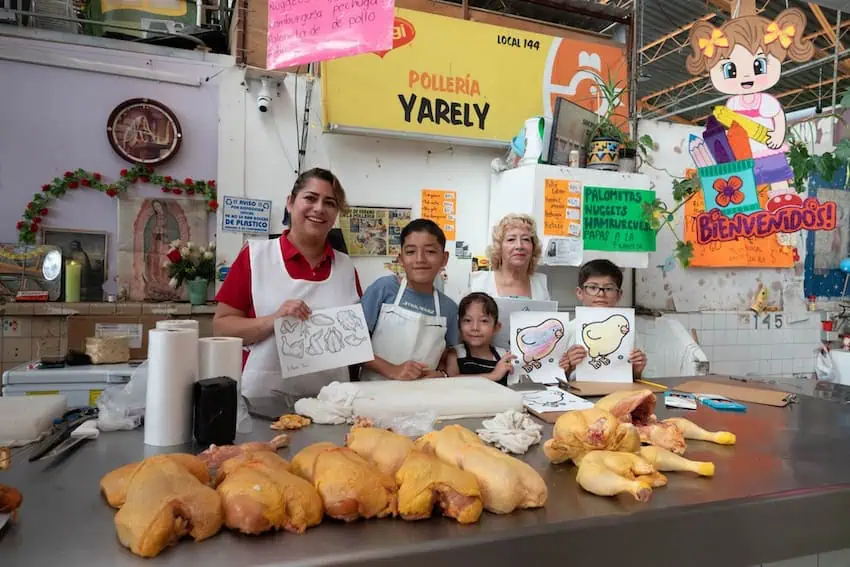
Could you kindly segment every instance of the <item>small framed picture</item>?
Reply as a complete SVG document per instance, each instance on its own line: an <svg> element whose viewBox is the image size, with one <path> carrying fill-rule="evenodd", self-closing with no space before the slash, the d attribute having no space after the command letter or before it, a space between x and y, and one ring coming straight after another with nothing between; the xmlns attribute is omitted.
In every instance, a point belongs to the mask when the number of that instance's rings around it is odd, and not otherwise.
<svg viewBox="0 0 850 567"><path fill-rule="evenodd" d="M58 246L62 249L63 259L63 269L66 262L73 260L82 266L81 274L80 295L80 301L103 301L103 286L108 276L108 233L101 231L89 231L42 227L42 244ZM64 275L63 278L63 291L60 300L64 300Z"/></svg>

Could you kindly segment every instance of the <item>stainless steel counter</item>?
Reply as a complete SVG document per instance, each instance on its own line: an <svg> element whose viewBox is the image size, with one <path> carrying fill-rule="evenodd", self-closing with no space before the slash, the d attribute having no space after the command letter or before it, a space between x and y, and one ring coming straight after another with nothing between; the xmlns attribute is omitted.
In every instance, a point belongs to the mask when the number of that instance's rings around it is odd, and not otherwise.
<svg viewBox="0 0 850 567"><path fill-rule="evenodd" d="M53 468L15 461L11 470L0 474L0 481L19 488L25 496L18 523L0 533L0 565L7 567L52 565L121 567L143 565L212 567L216 566L421 565L534 565L605 566L623 563L660 567L745 566L848 547L850 532L850 408L840 403L802 396L798 403L783 409L751 404L746 414L726 413L703 409L685 414L707 428L735 431L739 440L735 448L690 441L687 457L716 462L717 473L714 479L700 479L688 474L671 473L669 486L656 490L650 503L638 504L628 497L603 498L584 493L576 484L572 466L550 466L538 446L524 458L542 474L551 491L546 508L501 517L486 513L477 525L463 526L442 518L416 522L388 519L344 524L330 520L302 535L282 533L260 537L246 537L226 531L199 545L187 540L149 561L135 557L117 543L111 511L99 494L98 484L103 473L153 453L143 445L142 431L107 433ZM322 439L342 443L346 427L314 425L292 435L292 446L280 454L288 459L304 446ZM256 421L251 439L271 438L266 422ZM463 422L474 429L479 419ZM671 414L660 406L659 415Z"/></svg>

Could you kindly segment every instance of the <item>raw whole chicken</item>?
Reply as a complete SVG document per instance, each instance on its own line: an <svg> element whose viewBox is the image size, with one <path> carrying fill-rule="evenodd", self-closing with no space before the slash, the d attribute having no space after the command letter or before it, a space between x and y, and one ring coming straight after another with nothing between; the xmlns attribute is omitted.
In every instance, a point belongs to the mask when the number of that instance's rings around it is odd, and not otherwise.
<svg viewBox="0 0 850 567"><path fill-rule="evenodd" d="M632 423L638 430L642 442L662 447L680 455L684 453L686 448L686 443L681 431L670 423L659 422L655 415L656 396L650 389L619 391L604 397L596 403L595 407L608 411L625 423Z"/></svg>
<svg viewBox="0 0 850 567"><path fill-rule="evenodd" d="M381 471L394 476L399 488L398 512L404 520L418 520L430 517L435 505L439 505L445 516L457 519L459 523L475 523L479 518L483 508L479 483L473 474L461 470L456 466L442 462L436 456L413 449L413 441L402 435L383 429L371 427L353 427L346 437L346 446L377 466Z"/></svg>
<svg viewBox="0 0 850 567"><path fill-rule="evenodd" d="M130 483L139 468L146 461L142 461L123 466L108 473L101 479L100 484L101 491L109 505L115 508L119 508L124 505ZM207 486L210 482L210 475L209 470L205 463L195 455L178 453L160 455L160 458L171 459L183 467L201 483Z"/></svg>
<svg viewBox="0 0 850 567"><path fill-rule="evenodd" d="M136 467L126 488L126 499L114 519L119 541L135 554L145 557L155 557L166 547L175 543L188 534L196 541L201 541L213 536L221 529L223 518L220 496L216 491L203 483L178 460L164 454L146 459Z"/></svg>
<svg viewBox="0 0 850 567"><path fill-rule="evenodd" d="M213 444L207 449L197 456L212 470L216 469L224 462L229 459L243 454L255 452L275 452L289 444L289 435L284 433L276 436L269 442L249 442L237 445L229 445L217 446Z"/></svg>
<svg viewBox="0 0 850 567"><path fill-rule="evenodd" d="M219 469L216 479L216 489L221 497L225 526L247 534L258 534L271 530L283 529L302 534L307 528L320 524L324 512L321 499L314 486L304 479L291 473L289 465L286 461L273 452L263 451L243 454L225 461Z"/></svg>
<svg viewBox="0 0 850 567"><path fill-rule="evenodd" d="M428 433L417 440L414 447L424 452L433 454L443 462L454 465L476 477L480 486L484 508L493 513L506 514L513 512L517 508L535 508L544 506L548 496L548 490L541 476L528 464L483 443L475 433L459 425L449 425L440 430Z"/></svg>
<svg viewBox="0 0 850 567"><path fill-rule="evenodd" d="M326 513L331 517L349 522L359 519L379 518L397 514L397 486L393 478L383 472L350 449L325 442L313 444L302 449L291 461L292 472L310 481L317 490L322 499Z"/></svg>
<svg viewBox="0 0 850 567"><path fill-rule="evenodd" d="M675 426L683 435L687 439L706 441L724 445L736 445L736 436L734 433L722 431L716 432L711 432L703 429L694 423L684 418L670 418L663 420L662 423Z"/></svg>
<svg viewBox="0 0 850 567"><path fill-rule="evenodd" d="M413 441L409 438L384 429L373 427L353 427L347 435L345 443L348 448L371 462L383 473L394 476L414 446Z"/></svg>
<svg viewBox="0 0 850 567"><path fill-rule="evenodd" d="M666 477L657 472L654 466L634 453L606 451L593 451L585 455L581 460L576 479L579 485L588 492L601 496L614 496L624 493L631 494L637 501L646 502L651 496L653 486L663 486L666 482Z"/></svg>
<svg viewBox="0 0 850 567"><path fill-rule="evenodd" d="M634 452L640 447L640 440L637 430L630 424L621 422L610 412L597 408L566 412L558 418L553 429L553 438L544 443L543 451L551 462L556 464L571 460L577 463L585 454L591 451L604 450Z"/></svg>

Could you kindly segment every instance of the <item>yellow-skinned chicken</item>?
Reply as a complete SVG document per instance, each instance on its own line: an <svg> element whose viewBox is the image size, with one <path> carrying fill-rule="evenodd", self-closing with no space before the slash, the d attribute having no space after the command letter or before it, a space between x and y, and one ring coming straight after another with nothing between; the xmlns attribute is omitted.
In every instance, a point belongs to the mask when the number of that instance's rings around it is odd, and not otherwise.
<svg viewBox="0 0 850 567"><path fill-rule="evenodd" d="M576 480L581 487L590 493L601 496L614 496L624 493L631 494L637 501L646 502L651 496L653 486L663 486L666 482L666 477L657 472L655 468L648 462L634 453L607 451L594 451L582 456L578 470Z"/></svg>
<svg viewBox="0 0 850 567"><path fill-rule="evenodd" d="M533 508L545 506L548 495L548 490L543 480L537 472L526 463L484 444L475 433L459 425L451 425L429 433L416 440L415 447L424 452L433 454L442 461L455 466L474 475L480 485L484 508L492 513L503 514L510 513L518 508Z"/></svg>
<svg viewBox="0 0 850 567"><path fill-rule="evenodd" d="M556 464L571 460L577 461L588 452L600 450L635 452L640 446L640 440L637 430L630 424L622 422L611 413L599 408L591 408L564 413L558 418L553 429L553 438L544 443L543 451L551 462Z"/></svg>
<svg viewBox="0 0 850 567"><path fill-rule="evenodd" d="M291 473L287 462L275 453L266 451L245 454L226 460L220 467L216 478L217 492L221 495L225 526L248 534L258 534L272 530L283 529L302 534L307 528L320 524L324 512L321 499L315 488L306 480Z"/></svg>
<svg viewBox="0 0 850 567"><path fill-rule="evenodd" d="M413 441L409 438L384 429L373 427L353 427L346 436L345 443L347 447L374 464L379 470L389 475L395 475L414 445Z"/></svg>
<svg viewBox="0 0 850 567"><path fill-rule="evenodd" d="M608 411L625 423L630 423L637 428L642 442L662 447L680 455L686 451L686 443L681 431L672 424L658 421L655 415L656 395L649 389L642 390L619 391L608 395L598 401L594 407Z"/></svg>
<svg viewBox="0 0 850 567"><path fill-rule="evenodd" d="M692 422L684 418L667 418L662 423L675 426L683 435L687 439L706 441L722 445L736 445L736 434L724 431L712 432L704 429Z"/></svg>
<svg viewBox="0 0 850 567"><path fill-rule="evenodd" d="M124 504L130 483L138 469L145 461L141 461L123 466L104 475L100 482L100 488L108 504L115 508L120 508ZM207 486L210 482L209 468L201 459L194 455L178 453L160 455L160 458L165 458L173 460L185 468L203 484Z"/></svg>

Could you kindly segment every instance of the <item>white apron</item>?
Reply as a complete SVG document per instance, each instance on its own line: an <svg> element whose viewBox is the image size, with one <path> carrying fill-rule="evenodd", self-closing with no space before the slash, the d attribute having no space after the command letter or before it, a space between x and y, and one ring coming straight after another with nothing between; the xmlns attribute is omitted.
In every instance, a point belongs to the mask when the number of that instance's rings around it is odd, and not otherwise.
<svg viewBox="0 0 850 567"><path fill-rule="evenodd" d="M320 282L292 279L285 268L279 240L248 240L251 271L251 290L254 309L257 317L273 315L286 300L302 300L312 310L354 304L359 301L355 283L355 272L352 260L345 254L335 250L331 274L327 280ZM271 335L267 339L249 346L249 354L242 376L242 394L249 398L272 396L272 389L295 395L316 395L322 387L334 381L349 381L348 367L288 378L282 376L275 336Z"/></svg>
<svg viewBox="0 0 850 567"><path fill-rule="evenodd" d="M426 364L430 369L435 370L446 347L445 337L447 326L447 319L441 316L440 303L438 293L435 288L433 296L436 316L430 316L401 307L400 302L407 287L406 278L401 281L399 290L392 304L383 304L371 338L374 355L394 364L401 364L410 360ZM382 380L387 378L374 371L364 368L361 374L361 381Z"/></svg>

